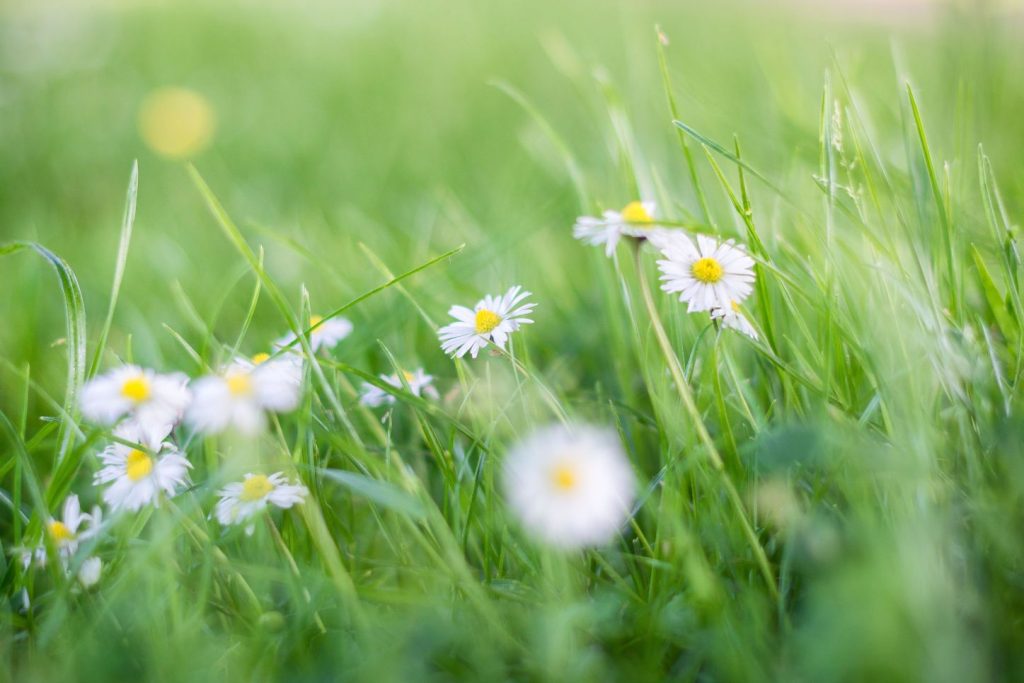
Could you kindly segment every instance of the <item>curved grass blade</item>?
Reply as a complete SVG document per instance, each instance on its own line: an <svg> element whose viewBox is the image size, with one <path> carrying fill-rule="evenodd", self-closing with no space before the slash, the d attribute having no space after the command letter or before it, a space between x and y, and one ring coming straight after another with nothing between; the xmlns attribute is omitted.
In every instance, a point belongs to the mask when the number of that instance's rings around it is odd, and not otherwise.
<svg viewBox="0 0 1024 683"><path fill-rule="evenodd" d="M83 299L80 287L74 272L66 261L38 243L19 241L0 246L0 256L8 255L28 249L35 251L53 267L58 277L64 302L66 323L67 373L64 413L68 419L62 421L58 437L57 463L61 463L69 450L74 434L73 423L77 414L78 395L86 377L86 319Z"/></svg>

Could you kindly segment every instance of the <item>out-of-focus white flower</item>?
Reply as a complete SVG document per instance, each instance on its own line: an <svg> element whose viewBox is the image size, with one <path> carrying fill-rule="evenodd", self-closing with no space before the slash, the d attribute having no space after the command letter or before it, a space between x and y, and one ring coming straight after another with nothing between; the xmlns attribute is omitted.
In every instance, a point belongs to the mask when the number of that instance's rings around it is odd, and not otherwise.
<svg viewBox="0 0 1024 683"><path fill-rule="evenodd" d="M352 332L353 324L346 318L338 316L324 321L323 316L313 315L309 321L309 327L317 326L310 333L310 346L314 354L321 349L331 349ZM290 332L274 342L273 346L276 351L288 347L289 352L301 354L302 350L300 344L293 344L297 338L294 332Z"/></svg>
<svg viewBox="0 0 1024 683"><path fill-rule="evenodd" d="M102 566L102 561L97 557L90 557L83 561L78 573L78 579L81 585L87 589L91 588L97 584L101 578Z"/></svg>
<svg viewBox="0 0 1024 683"><path fill-rule="evenodd" d="M95 474L94 481L96 485L111 484L103 493L103 498L113 511L123 508L129 511L136 511L151 503L158 507L160 492L172 498L180 487L188 484L188 469L192 467L184 455L172 443L163 441L169 431L155 439L139 430L136 425L130 423L119 427L113 432L117 437L141 445L134 447L114 442L99 455L104 467Z"/></svg>
<svg viewBox="0 0 1024 683"><path fill-rule="evenodd" d="M628 460L615 433L610 430L584 425L566 426L556 425L537 430L509 451L504 463L504 489L509 505L528 532L550 545L566 549L573 549L604 544L612 540L628 518L635 488L635 478Z"/></svg>
<svg viewBox="0 0 1024 683"><path fill-rule="evenodd" d="M265 353L254 357L252 361L237 359L221 373L204 377L193 383L193 400L186 415L187 421L200 432L217 433L233 428L246 435L255 435L265 428L267 411L280 413L295 410L301 398L302 364L291 353L272 360Z"/></svg>
<svg viewBox="0 0 1024 683"><path fill-rule="evenodd" d="M413 372L403 372L403 377L413 395L430 397L435 399L439 397L437 391L432 385L433 377L424 373L424 369L420 368ZM392 394L377 386L364 382L362 386L360 401L364 406L375 407L385 404L394 404L396 399ZM379 375L382 381L398 389L404 389L402 381L397 374L387 375Z"/></svg>
<svg viewBox="0 0 1024 683"><path fill-rule="evenodd" d="M79 542L87 539L94 535L102 520L99 508L94 508L93 514L83 513L77 495L71 494L66 498L60 519L52 518L46 522L45 531L62 561L66 561L77 551ZM21 551L21 558L24 568L28 567L34 559L41 566L45 565L47 557L45 543L40 543L36 548Z"/></svg>
<svg viewBox="0 0 1024 683"><path fill-rule="evenodd" d="M712 319L720 322L724 327L738 331L755 340L758 340L758 334L748 319L743 313L738 303L732 301L732 305L728 309L718 308L711 309L710 314Z"/></svg>
<svg viewBox="0 0 1024 683"><path fill-rule="evenodd" d="M242 482L234 482L226 485L219 493L221 497L215 508L215 516L222 525L232 525L244 523L266 508L270 504L283 509L302 503L309 492L307 488L300 484L290 484L283 471L269 475L247 473ZM254 529L254 525L250 524L246 528L246 533L251 535Z"/></svg>
<svg viewBox="0 0 1024 683"><path fill-rule="evenodd" d="M714 308L731 309L733 302L741 302L750 294L754 280L754 262L744 250L730 241L722 242L705 235L697 235L695 241L680 231L664 232L656 238L655 244L666 258L657 262L662 273L662 290L671 293L679 293L679 301L688 302L688 312L709 311Z"/></svg>
<svg viewBox="0 0 1024 683"><path fill-rule="evenodd" d="M453 357L462 357L468 352L474 358L490 341L503 350L510 334L518 330L521 325L532 323L532 319L524 318L532 312L536 304L532 303L521 303L531 294L515 285L502 296L487 295L471 310L463 306L453 306L448 313L457 321L439 329L442 351Z"/></svg>
<svg viewBox="0 0 1024 683"><path fill-rule="evenodd" d="M188 379L183 373L159 374L152 370L133 365L127 365L110 371L87 382L82 389L80 403L83 415L89 420L105 425L112 425L125 415L129 415L139 428L149 437L169 429L180 419L190 400L190 393L187 387Z"/></svg>
<svg viewBox="0 0 1024 683"><path fill-rule="evenodd" d="M573 232L575 238L594 246L604 246L606 255L611 258L619 241L622 236L647 237L660 231L654 218L655 206L653 202L632 201L620 211L606 210L601 217L584 216L577 219Z"/></svg>

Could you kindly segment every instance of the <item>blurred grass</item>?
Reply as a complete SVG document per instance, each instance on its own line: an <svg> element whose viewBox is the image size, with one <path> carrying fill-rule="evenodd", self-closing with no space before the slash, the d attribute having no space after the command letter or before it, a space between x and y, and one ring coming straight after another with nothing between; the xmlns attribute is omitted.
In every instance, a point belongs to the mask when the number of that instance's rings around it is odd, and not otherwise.
<svg viewBox="0 0 1024 683"><path fill-rule="evenodd" d="M1011 300L1019 260L1012 248L1024 196L1020 13L1010 5L949 6L885 17L756 3L578 2L504 4L432 0L343 4L175 3L32 4L0 8L0 241L36 240L67 260L81 284L94 345L106 313L132 159L140 165L137 220L104 363L126 354L157 367L199 372L168 327L214 363L218 339L230 345L247 319L255 281L181 165L157 158L141 144L135 118L146 95L162 85L188 86L210 100L219 124L211 147L192 161L253 246L263 246L267 272L298 312L304 285L314 312L328 312L388 280L360 244L400 274L466 242L465 251L348 311L357 330L324 368L358 435L340 428L323 389L253 457L345 471L341 476L306 471L325 519L285 516L281 532L301 565L301 586L263 529L254 539L208 538L202 503L216 487L213 466L241 444L196 444L210 469L196 492L135 527L121 521L100 593L85 596L39 591L31 619L18 615L20 597L10 590L1 643L11 679L214 679L945 680L1020 678L1024 476L1019 399L1019 303ZM757 521L784 596L774 605L680 408L633 291L625 300L614 269L600 254L571 240L574 217L627 203L639 188L673 218L705 222L661 85L654 25L671 41L664 50L681 121L731 151L737 134L745 161L782 190L780 195L718 153L711 154L765 247L764 295L752 313L762 326L773 319L772 356L708 332L660 296L663 314L728 470L748 497L779 483ZM448 388L459 380L416 307L439 321L448 306L517 283L536 293L539 321L524 336L527 365L573 414L616 423L649 490L637 522L644 535L575 561L539 552L508 528L493 486L493 457L529 423L552 418L534 384L521 382L499 359L470 365L465 381L474 393L447 401L444 416L410 400L385 423L358 407L347 389L359 374L422 364ZM65 391L64 320L52 273L25 255L0 258L0 402L45 484L54 467L40 418L57 410L17 376L25 368L59 406ZM697 140L688 137L716 230L754 244ZM255 309L243 350L260 350L287 327L265 294ZM572 156L591 204L583 207L562 154L538 121L496 82L520 92ZM358 608L322 552L335 544L359 599ZM779 531L770 520L789 505L798 519ZM993 171L979 181L977 144L982 143ZM20 469L4 469L4 490L20 487ZM992 189L996 181L1011 225L1003 227ZM921 113L918 131L905 82ZM330 628L319 635L313 610ZM624 282L636 275L623 257Z"/></svg>

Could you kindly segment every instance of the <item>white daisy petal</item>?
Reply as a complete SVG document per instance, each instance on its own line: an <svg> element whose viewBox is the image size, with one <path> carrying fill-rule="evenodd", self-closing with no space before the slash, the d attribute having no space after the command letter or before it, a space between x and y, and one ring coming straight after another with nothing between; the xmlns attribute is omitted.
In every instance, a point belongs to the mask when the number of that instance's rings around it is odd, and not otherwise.
<svg viewBox="0 0 1024 683"><path fill-rule="evenodd" d="M324 320L323 316L315 315L309 319L309 327L317 326L310 332L309 339L311 349L315 353L321 349L330 349L334 347L351 333L354 325L348 319L341 317L336 317ZM302 355L302 349L300 345L294 343L298 337L292 331L274 342L273 347L277 352L287 347L287 353Z"/></svg>
<svg viewBox="0 0 1024 683"><path fill-rule="evenodd" d="M645 238L654 237L660 230L655 225L655 204L651 202L632 201L620 211L605 210L601 218L584 216L577 219L573 229L573 236L589 245L605 247L605 254L610 258L622 236Z"/></svg>
<svg viewBox="0 0 1024 683"><path fill-rule="evenodd" d="M78 573L78 580L84 588L88 589L96 585L99 581L101 577L102 567L102 561L97 557L91 557L83 561Z"/></svg>
<svg viewBox="0 0 1024 683"><path fill-rule="evenodd" d="M404 372L404 379L413 395L420 396L436 397L437 392L431 385L434 377L426 374L422 368L418 368L415 372ZM380 387L364 382L362 386L360 402L369 407L376 407L382 405L395 403L395 397ZM379 375L382 381L398 389L404 389L403 382L396 373L391 375Z"/></svg>
<svg viewBox="0 0 1024 683"><path fill-rule="evenodd" d="M711 308L710 315L712 319L718 321L726 328L738 331L754 340L758 340L759 336L756 330L740 309L739 305L732 301L728 308Z"/></svg>

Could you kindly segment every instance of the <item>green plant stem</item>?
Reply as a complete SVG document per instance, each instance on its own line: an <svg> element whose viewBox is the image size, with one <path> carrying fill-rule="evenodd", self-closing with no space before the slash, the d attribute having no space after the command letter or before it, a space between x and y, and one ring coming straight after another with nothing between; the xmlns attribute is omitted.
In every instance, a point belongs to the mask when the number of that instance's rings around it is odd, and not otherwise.
<svg viewBox="0 0 1024 683"><path fill-rule="evenodd" d="M301 575L299 569L295 560L272 518L268 515L265 516L267 525L276 544L284 556L289 566L290 570L301 590L306 603L313 609L313 615L317 626L321 634L326 634L327 630L318 612L312 605L312 599L308 589L304 587Z"/></svg>
<svg viewBox="0 0 1024 683"><path fill-rule="evenodd" d="M231 562L221 549L212 542L208 534L204 531L178 507L172 501L167 501L168 507L186 528L188 534L193 542L200 551L209 551L217 563L234 578L238 586L246 598L253 613L258 616L263 613L262 605L258 597L240 572L232 566Z"/></svg>
<svg viewBox="0 0 1024 683"><path fill-rule="evenodd" d="M667 363L678 393L697 431L698 437L705 447L712 467L718 474L730 502L735 509L748 542L756 558L759 568L773 598L778 601L779 594L774 575L763 547L749 520L742 499L724 466L723 461L705 425L694 400L692 390L684 375L678 359L672 347L657 310L643 265L640 245L634 246L635 264L644 302L649 314L656 338Z"/></svg>

